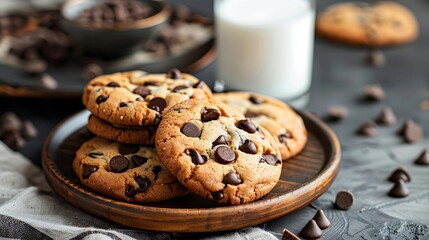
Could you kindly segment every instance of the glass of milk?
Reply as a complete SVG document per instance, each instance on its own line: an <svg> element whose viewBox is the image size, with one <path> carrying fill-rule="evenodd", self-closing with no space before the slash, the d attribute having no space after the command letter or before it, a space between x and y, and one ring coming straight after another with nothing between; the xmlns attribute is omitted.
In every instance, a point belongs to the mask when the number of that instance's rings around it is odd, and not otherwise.
<svg viewBox="0 0 429 240"><path fill-rule="evenodd" d="M314 40L315 0L214 0L218 58L218 82L222 82L226 90L253 91L288 101L298 99L307 95L311 84Z"/></svg>

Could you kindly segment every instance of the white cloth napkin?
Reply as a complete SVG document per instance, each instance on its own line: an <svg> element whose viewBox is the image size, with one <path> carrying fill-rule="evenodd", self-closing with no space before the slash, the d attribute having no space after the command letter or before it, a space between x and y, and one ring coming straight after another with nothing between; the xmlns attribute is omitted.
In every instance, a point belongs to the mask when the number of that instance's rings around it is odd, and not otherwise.
<svg viewBox="0 0 429 240"><path fill-rule="evenodd" d="M0 141L0 238L31 239L161 239L175 239L174 235L169 233L159 233L129 229L125 227L93 217L75 208L56 195L49 187L41 170L20 154L12 151ZM247 228L238 231L206 238L212 240L218 239L239 240L243 239L248 240L273 240L277 239L274 235L259 228Z"/></svg>

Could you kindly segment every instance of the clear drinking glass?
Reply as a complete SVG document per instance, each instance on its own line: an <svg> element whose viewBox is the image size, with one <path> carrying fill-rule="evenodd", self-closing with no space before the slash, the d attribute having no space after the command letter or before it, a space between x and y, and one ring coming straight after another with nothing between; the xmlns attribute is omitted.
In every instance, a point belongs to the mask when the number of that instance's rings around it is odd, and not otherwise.
<svg viewBox="0 0 429 240"><path fill-rule="evenodd" d="M307 94L311 85L314 38L315 6L315 0L214 0L218 58L218 67L217 72L219 81L223 82L226 90L237 90L257 92L287 101L299 98Z"/></svg>

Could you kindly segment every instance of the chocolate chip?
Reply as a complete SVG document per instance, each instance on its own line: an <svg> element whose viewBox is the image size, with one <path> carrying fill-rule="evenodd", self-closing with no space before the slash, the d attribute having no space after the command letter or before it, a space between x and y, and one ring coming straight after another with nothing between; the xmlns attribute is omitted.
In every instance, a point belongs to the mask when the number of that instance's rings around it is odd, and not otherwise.
<svg viewBox="0 0 429 240"><path fill-rule="evenodd" d="M154 166L152 169L152 171L154 175L154 179L157 180L159 174L162 170L162 167L158 166Z"/></svg>
<svg viewBox="0 0 429 240"><path fill-rule="evenodd" d="M98 167L96 166L91 165L87 164L83 164L83 173L82 175L83 179L87 179L90 175L98 170Z"/></svg>
<svg viewBox="0 0 429 240"><path fill-rule="evenodd" d="M365 87L364 91L364 95L367 101L380 101L384 100L385 96L384 90L382 89L380 85L369 85Z"/></svg>
<svg viewBox="0 0 429 240"><path fill-rule="evenodd" d="M15 113L11 112L6 112L1 116L0 123L0 133L16 131L16 132L20 131L21 127L22 127L22 123L21 121Z"/></svg>
<svg viewBox="0 0 429 240"><path fill-rule="evenodd" d="M151 94L151 92L149 88L142 86L140 86L135 89L134 89L133 93L137 94L143 97L144 98L149 95ZM138 101L137 98L136 101Z"/></svg>
<svg viewBox="0 0 429 240"><path fill-rule="evenodd" d="M145 83L144 81L144 86L160 86L161 84L161 82L155 81L146 81Z"/></svg>
<svg viewBox="0 0 429 240"><path fill-rule="evenodd" d="M163 98L159 97L156 97L150 100L148 105L150 109L152 109L156 111L161 112L165 109L167 105L167 101Z"/></svg>
<svg viewBox="0 0 429 240"><path fill-rule="evenodd" d="M93 63L92 63L85 66L82 73L82 77L85 81L89 81L98 76L102 75L104 71L103 70L101 66L97 64Z"/></svg>
<svg viewBox="0 0 429 240"><path fill-rule="evenodd" d="M347 210L351 208L354 202L354 197L352 193L350 191L346 190L342 190L337 193L335 203L336 207L342 210Z"/></svg>
<svg viewBox="0 0 429 240"><path fill-rule="evenodd" d="M121 86L116 82L111 82L106 85L108 87L116 88Z"/></svg>
<svg viewBox="0 0 429 240"><path fill-rule="evenodd" d="M215 151L215 157L218 162L224 164L226 164L234 162L236 157L235 153L232 149L227 146L222 145L218 147L217 148Z"/></svg>
<svg viewBox="0 0 429 240"><path fill-rule="evenodd" d="M194 123L189 122L184 124L181 129L181 133L182 133L188 137L200 137L201 133L201 129Z"/></svg>
<svg viewBox="0 0 429 240"><path fill-rule="evenodd" d="M136 189L132 186L127 186L127 188L125 190L125 195L128 197L134 197L136 193Z"/></svg>
<svg viewBox="0 0 429 240"><path fill-rule="evenodd" d="M116 155L118 156L114 156L110 161L109 164L111 171L115 173L119 173L123 172L127 170L129 165L129 162L127 158L121 155Z"/></svg>
<svg viewBox="0 0 429 240"><path fill-rule="evenodd" d="M180 70L179 70L176 68L172 69L170 69L167 73L167 77L173 79L180 79L182 78L182 74L181 74Z"/></svg>
<svg viewBox="0 0 429 240"><path fill-rule="evenodd" d="M119 105L120 108L125 107L126 107L129 105L125 102L121 102Z"/></svg>
<svg viewBox="0 0 429 240"><path fill-rule="evenodd" d="M244 115L245 115L246 118L252 118L260 116L261 114L259 113L248 110L247 110Z"/></svg>
<svg viewBox="0 0 429 240"><path fill-rule="evenodd" d="M40 74L46 71L47 69L47 63L43 60L39 59L35 59L35 60L28 61L23 64L24 71L29 74Z"/></svg>
<svg viewBox="0 0 429 240"><path fill-rule="evenodd" d="M88 154L89 157L94 158L100 158L98 157L105 155L103 153L93 152L92 152Z"/></svg>
<svg viewBox="0 0 429 240"><path fill-rule="evenodd" d="M285 133L279 135L278 138L280 142L280 143L285 144L287 143L287 140L291 139L291 137L290 133L286 131Z"/></svg>
<svg viewBox="0 0 429 240"><path fill-rule="evenodd" d="M310 220L302 229L299 234L300 237L307 239L316 239L321 237L323 233L322 231L314 220Z"/></svg>
<svg viewBox="0 0 429 240"><path fill-rule="evenodd" d="M272 154L263 154L259 162L262 163L266 163L270 165L274 165L278 163L281 163L281 161L276 155Z"/></svg>
<svg viewBox="0 0 429 240"><path fill-rule="evenodd" d="M254 142L250 140L246 139L248 140L245 140L244 144L239 147L239 150L246 153L251 154L256 154L257 152L257 148Z"/></svg>
<svg viewBox="0 0 429 240"><path fill-rule="evenodd" d="M138 183L139 187L136 191L139 192L143 192L147 190L150 186L151 185L151 181L145 176L136 176L135 179L136 182Z"/></svg>
<svg viewBox="0 0 429 240"><path fill-rule="evenodd" d="M404 124L401 130L402 135L405 142L406 141L408 143L412 143L420 141L423 137L424 134L421 126L410 119L408 119Z"/></svg>
<svg viewBox="0 0 429 240"><path fill-rule="evenodd" d="M175 87L174 87L172 91L175 92L177 92L181 90L186 89L189 87L185 85L180 85Z"/></svg>
<svg viewBox="0 0 429 240"><path fill-rule="evenodd" d="M380 49L370 49L368 52L367 58L366 59L367 63L374 67L379 68L384 66L386 62L385 56L384 55Z"/></svg>
<svg viewBox="0 0 429 240"><path fill-rule="evenodd" d="M214 140L216 141L213 141L212 146L212 148L218 145L226 145L227 143L225 136L221 135L219 137Z"/></svg>
<svg viewBox="0 0 429 240"><path fill-rule="evenodd" d="M139 155L133 155L131 158L132 161L135 167L138 167L146 163L148 159L147 157L137 156Z"/></svg>
<svg viewBox="0 0 429 240"><path fill-rule="evenodd" d="M202 88L205 84L203 81L199 80L198 82L193 85L193 88Z"/></svg>
<svg viewBox="0 0 429 240"><path fill-rule="evenodd" d="M357 134L367 136L375 136L377 132L377 128L376 124L372 121L368 121L364 123L356 130Z"/></svg>
<svg viewBox="0 0 429 240"><path fill-rule="evenodd" d="M98 96L96 100L96 103L99 104L103 103L104 102L108 99L108 96L103 94L103 95Z"/></svg>
<svg viewBox="0 0 429 240"><path fill-rule="evenodd" d="M395 115L390 107L384 107L376 119L376 121L378 124L387 125L392 125L396 123L396 119Z"/></svg>
<svg viewBox="0 0 429 240"><path fill-rule="evenodd" d="M313 219L321 229L325 229L329 227L331 223L324 213L325 212L321 209L318 209L317 212L313 218Z"/></svg>
<svg viewBox="0 0 429 240"><path fill-rule="evenodd" d="M257 129L255 125L251 120L247 119L243 120L238 121L237 126L239 128L249 133L255 133Z"/></svg>
<svg viewBox="0 0 429 240"><path fill-rule="evenodd" d="M201 116L201 120L202 122L206 122L214 120L217 120L220 116L220 112L216 109L209 109L203 108L202 111Z"/></svg>
<svg viewBox="0 0 429 240"><path fill-rule="evenodd" d="M126 144L121 144L118 149L119 153L123 155L132 154L138 152L139 148L140 147L136 145Z"/></svg>
<svg viewBox="0 0 429 240"><path fill-rule="evenodd" d="M223 183L233 185L238 185L242 183L242 181L240 177L237 173L234 172L230 172L226 174L223 179Z"/></svg>
<svg viewBox="0 0 429 240"><path fill-rule="evenodd" d="M410 192L406 185L402 179L397 179L399 180L395 182L394 185L388 193L389 196L397 198L402 198L407 197L410 193Z"/></svg>
<svg viewBox="0 0 429 240"><path fill-rule="evenodd" d="M259 105L257 104L261 104L265 101L260 97L255 95L251 95L249 98L250 101L254 104Z"/></svg>
<svg viewBox="0 0 429 240"><path fill-rule="evenodd" d="M10 148L15 151L22 149L24 147L26 143L22 136L16 131L12 131L14 132L9 132L3 133L2 139L1 140Z"/></svg>
<svg viewBox="0 0 429 240"><path fill-rule="evenodd" d="M394 170L388 179L388 180L392 182L396 182L397 180L401 179L405 182L410 182L411 180L411 175L409 171L409 170L402 166Z"/></svg>
<svg viewBox="0 0 429 240"><path fill-rule="evenodd" d="M426 166L429 166L429 149L424 149L422 153L419 156L414 162L416 165Z"/></svg>
<svg viewBox="0 0 429 240"><path fill-rule="evenodd" d="M52 90L57 88L58 86L58 82L50 75L46 73L45 73L40 76L39 81L42 87Z"/></svg>
<svg viewBox="0 0 429 240"><path fill-rule="evenodd" d="M207 161L207 157L201 155L197 150L193 149L187 149L186 152L186 154L191 156L191 159L192 161L195 165L199 165L203 164Z"/></svg>
<svg viewBox="0 0 429 240"><path fill-rule="evenodd" d="M328 113L328 119L332 121L338 121L344 119L348 114L348 110L346 107L342 106L333 106L329 108Z"/></svg>
<svg viewBox="0 0 429 240"><path fill-rule="evenodd" d="M284 229L283 230L282 240L299 240L301 239L287 229L286 228Z"/></svg>
<svg viewBox="0 0 429 240"><path fill-rule="evenodd" d="M218 191L216 192L212 192L212 195L213 199L218 200L220 200L224 198L224 195L222 191Z"/></svg>

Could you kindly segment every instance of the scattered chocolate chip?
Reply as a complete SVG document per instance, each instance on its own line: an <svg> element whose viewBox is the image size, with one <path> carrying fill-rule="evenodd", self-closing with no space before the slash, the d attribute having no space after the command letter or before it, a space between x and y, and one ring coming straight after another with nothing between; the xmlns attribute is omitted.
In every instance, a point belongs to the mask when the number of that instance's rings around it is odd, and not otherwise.
<svg viewBox="0 0 429 240"><path fill-rule="evenodd" d="M343 119L347 117L348 113L348 109L346 107L342 106L333 106L329 108L328 113L328 119L332 121L338 121Z"/></svg>
<svg viewBox="0 0 429 240"><path fill-rule="evenodd" d="M201 120L202 122L206 122L214 120L217 120L220 116L220 112L216 109L209 109L203 108L202 111L201 116Z"/></svg>
<svg viewBox="0 0 429 240"><path fill-rule="evenodd" d="M40 76L39 81L42 87L52 90L57 88L58 86L58 82L50 75L46 73L45 73Z"/></svg>
<svg viewBox="0 0 429 240"><path fill-rule="evenodd" d="M151 185L151 181L145 176L136 176L135 179L136 182L138 183L139 187L136 191L137 192L143 192L147 190L150 186Z"/></svg>
<svg viewBox="0 0 429 240"><path fill-rule="evenodd" d="M384 66L386 62L385 56L384 55L380 49L369 49L368 54L366 60L368 64L374 67L379 68Z"/></svg>
<svg viewBox="0 0 429 240"><path fill-rule="evenodd" d="M14 132L9 132L3 133L2 139L1 140L10 148L15 151L22 149L24 147L26 143L23 137L16 131L12 131Z"/></svg>
<svg viewBox="0 0 429 240"><path fill-rule="evenodd" d="M402 179L397 179L399 180L395 182L394 185L388 193L388 195L392 197L399 198L407 197L410 193L410 192L406 185Z"/></svg>
<svg viewBox="0 0 429 240"><path fill-rule="evenodd" d="M414 162L416 165L429 166L429 149L424 149L422 153L419 156Z"/></svg>
<svg viewBox="0 0 429 240"><path fill-rule="evenodd" d="M377 128L376 124L372 121L368 121L364 123L356 130L357 134L367 136L375 136L377 132Z"/></svg>
<svg viewBox="0 0 429 240"><path fill-rule="evenodd" d="M150 109L152 109L156 111L161 112L165 109L167 105L167 101L163 98L159 97L156 97L150 100L148 105Z"/></svg>
<svg viewBox="0 0 429 240"><path fill-rule="evenodd" d="M181 71L176 68L172 69L170 69L167 73L167 77L171 79L181 79L182 77Z"/></svg>
<svg viewBox="0 0 429 240"><path fill-rule="evenodd" d="M234 172L230 172L226 174L223 179L223 183L233 185L238 185L242 183L242 181L240 177L237 173Z"/></svg>
<svg viewBox="0 0 429 240"><path fill-rule="evenodd" d="M239 147L239 150L246 153L251 154L256 154L257 152L257 148L254 142L248 139L246 140L245 140L244 144Z"/></svg>
<svg viewBox="0 0 429 240"><path fill-rule="evenodd" d="M121 102L119 105L120 108L125 107L126 107L129 105L125 102Z"/></svg>
<svg viewBox="0 0 429 240"><path fill-rule="evenodd" d="M314 220L312 219L303 227L299 234L300 237L307 239L316 239L321 237L323 233L322 231Z"/></svg>
<svg viewBox="0 0 429 240"><path fill-rule="evenodd" d="M123 155L132 154L136 153L137 151L138 153L139 147L140 146L128 144L120 144L119 148L118 149L119 153Z"/></svg>
<svg viewBox="0 0 429 240"><path fill-rule="evenodd" d="M195 165L199 165L203 164L207 161L207 157L201 155L197 150L193 149L187 149L186 152L186 154L190 156L192 161Z"/></svg>
<svg viewBox="0 0 429 240"><path fill-rule="evenodd" d="M325 229L329 227L331 223L324 213L325 212L321 209L318 209L317 212L313 218L313 219L321 229Z"/></svg>
<svg viewBox="0 0 429 240"><path fill-rule="evenodd" d="M133 92L134 93L139 95L143 97L144 98L149 95L151 94L151 92L149 88L142 86L138 86L140 87L135 88ZM136 101L138 101L137 98Z"/></svg>
<svg viewBox="0 0 429 240"><path fill-rule="evenodd" d="M260 160L260 163L266 163L270 165L274 165L278 163L281 163L281 161L276 155L272 154L263 154Z"/></svg>
<svg viewBox="0 0 429 240"><path fill-rule="evenodd" d="M157 81L146 81L145 83L144 81L144 86L160 86L161 84L161 82Z"/></svg>
<svg viewBox="0 0 429 240"><path fill-rule="evenodd" d="M212 148L218 145L226 145L227 143L225 136L221 135L219 137L214 140L216 141L213 141L212 146Z"/></svg>
<svg viewBox="0 0 429 240"><path fill-rule="evenodd" d="M212 195L213 199L218 200L220 200L224 198L224 195L222 191L218 191L216 192L212 192Z"/></svg>
<svg viewBox="0 0 429 240"><path fill-rule="evenodd" d="M261 114L259 113L248 110L247 110L244 115L245 115L246 118L252 118L260 116Z"/></svg>
<svg viewBox="0 0 429 240"><path fill-rule="evenodd" d="M29 139L36 138L38 134L38 130L35 127L31 121L27 120L26 119L23 123L21 130L21 134L25 139Z"/></svg>
<svg viewBox="0 0 429 240"><path fill-rule="evenodd" d="M346 190L342 190L337 193L335 203L336 207L342 210L347 210L351 208L354 202L354 196L351 191Z"/></svg>
<svg viewBox="0 0 429 240"><path fill-rule="evenodd" d="M218 162L224 164L226 164L234 162L236 157L235 153L232 149L227 146L222 145L218 147L217 147L215 151L215 157Z"/></svg>
<svg viewBox="0 0 429 240"><path fill-rule="evenodd" d="M287 131L284 133L279 135L278 138L280 142L280 143L285 144L286 144L288 139L291 139L291 136L289 132Z"/></svg>
<svg viewBox="0 0 429 240"><path fill-rule="evenodd" d="M96 166L91 165L87 164L83 164L83 172L82 177L85 179L89 177L90 175L98 170L98 167Z"/></svg>
<svg viewBox="0 0 429 240"><path fill-rule="evenodd" d="M376 121L378 124L387 125L392 125L396 123L396 119L395 115L393 111L390 107L384 107L376 119Z"/></svg>
<svg viewBox="0 0 429 240"><path fill-rule="evenodd" d="M162 170L162 167L158 166L154 166L152 169L152 171L154 175L154 179L157 180L159 174Z"/></svg>
<svg viewBox="0 0 429 240"><path fill-rule="evenodd" d="M243 120L238 121L237 126L239 128L249 133L255 133L257 129L255 125L251 120L247 119Z"/></svg>
<svg viewBox="0 0 429 240"><path fill-rule="evenodd" d="M132 161L135 167L138 167L146 163L148 159L149 158L137 155L133 155L131 158Z"/></svg>
<svg viewBox="0 0 429 240"><path fill-rule="evenodd" d="M100 104L104 102L108 99L108 96L106 95L101 95L97 97L96 102L98 104Z"/></svg>
<svg viewBox="0 0 429 240"><path fill-rule="evenodd" d="M412 143L420 141L423 137L424 134L421 126L410 119L408 119L404 124L400 132L402 134L404 141L408 143Z"/></svg>
<svg viewBox="0 0 429 240"><path fill-rule="evenodd" d="M175 92L177 92L181 90L186 89L189 87L185 85L180 85L175 87L174 87L172 91Z"/></svg>
<svg viewBox="0 0 429 240"><path fill-rule="evenodd" d="M194 123L189 122L184 124L181 129L181 133L182 133L188 137L200 137L201 133L201 129Z"/></svg>
<svg viewBox="0 0 429 240"><path fill-rule="evenodd" d="M127 158L121 155L116 155L118 156L114 156L110 161L109 164L111 171L115 173L119 173L123 172L127 170L129 165L129 162Z"/></svg>
<svg viewBox="0 0 429 240"><path fill-rule="evenodd" d="M21 121L15 113L11 112L6 112L1 116L0 123L0 134L1 132L5 133L4 132L20 131L21 127L22 127L22 123Z"/></svg>
<svg viewBox="0 0 429 240"><path fill-rule="evenodd" d="M132 186L127 186L127 188L125 190L125 195L128 197L134 197L136 193L136 189Z"/></svg>
<svg viewBox="0 0 429 240"><path fill-rule="evenodd" d="M388 180L392 182L396 182L397 180L401 179L405 182L410 182L411 180L411 175L409 171L409 170L404 167L400 167L396 169L392 172L392 173L388 179Z"/></svg>
<svg viewBox="0 0 429 240"><path fill-rule="evenodd" d="M92 152L87 155L92 158L97 158L104 155L103 153L93 152Z"/></svg>
<svg viewBox="0 0 429 240"><path fill-rule="evenodd" d="M106 85L108 87L116 88L121 86L116 82L111 82Z"/></svg>
<svg viewBox="0 0 429 240"><path fill-rule="evenodd" d="M365 87L364 92L365 99L371 101L380 101L384 100L385 96L384 90L382 89L380 85L369 85Z"/></svg>
<svg viewBox="0 0 429 240"><path fill-rule="evenodd" d="M193 88L202 88L203 87L205 83L203 81L199 80L198 82L193 85Z"/></svg>
<svg viewBox="0 0 429 240"><path fill-rule="evenodd" d="M85 66L82 73L82 77L85 81L89 81L93 79L98 76L102 75L104 71L103 70L101 66L97 64L93 63L92 63Z"/></svg>
<svg viewBox="0 0 429 240"><path fill-rule="evenodd" d="M255 95L251 95L249 98L249 102L250 101L254 104L259 105L257 104L261 104L265 101L260 97Z"/></svg>
<svg viewBox="0 0 429 240"><path fill-rule="evenodd" d="M46 61L40 59L36 59L34 60L28 61L23 64L24 71L29 74L39 74L44 73L47 69L47 65Z"/></svg>
<svg viewBox="0 0 429 240"><path fill-rule="evenodd" d="M286 228L284 229L283 230L282 240L299 240L301 239L287 229Z"/></svg>

